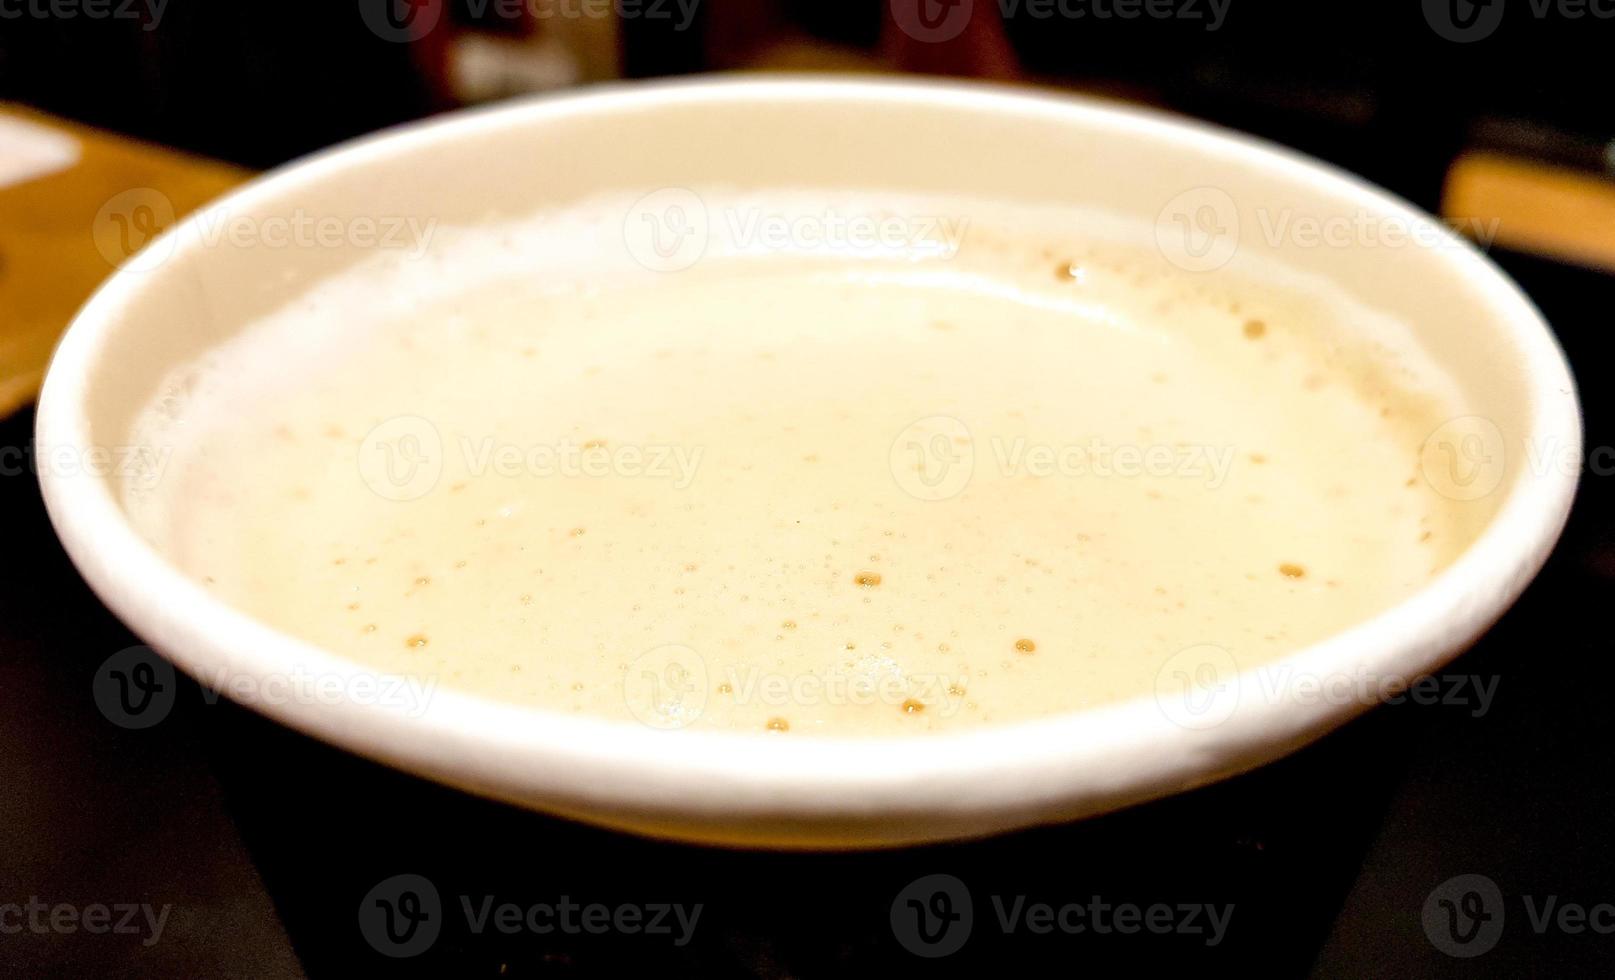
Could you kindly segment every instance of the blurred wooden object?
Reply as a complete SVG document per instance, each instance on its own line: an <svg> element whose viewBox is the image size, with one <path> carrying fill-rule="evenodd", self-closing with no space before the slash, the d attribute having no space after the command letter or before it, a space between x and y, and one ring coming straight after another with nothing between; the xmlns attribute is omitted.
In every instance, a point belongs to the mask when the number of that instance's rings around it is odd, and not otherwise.
<svg viewBox="0 0 1615 980"><path fill-rule="evenodd" d="M881 51L900 71L1014 81L1021 75L1018 59L1005 31L1003 16L997 5L966 0L895 0L885 5L886 18L881 40Z"/></svg>
<svg viewBox="0 0 1615 980"><path fill-rule="evenodd" d="M63 168L8 181L0 171L0 417L32 401L55 342L78 309L115 266L179 218L247 179L251 173L225 164L189 156L82 127L14 105L0 103L0 140L11 142L11 153L21 153L25 144L52 141L44 131L59 135L54 141L76 150L76 160Z"/></svg>
<svg viewBox="0 0 1615 980"><path fill-rule="evenodd" d="M792 73L826 72L864 74L895 73L896 69L876 55L854 48L836 45L805 36L791 36L776 40L759 47L737 66L748 71L768 71Z"/></svg>
<svg viewBox="0 0 1615 980"><path fill-rule="evenodd" d="M1493 237L1490 243L1615 272L1615 182L1595 175L1493 153L1475 152L1462 155L1449 170L1441 215L1472 238Z"/></svg>

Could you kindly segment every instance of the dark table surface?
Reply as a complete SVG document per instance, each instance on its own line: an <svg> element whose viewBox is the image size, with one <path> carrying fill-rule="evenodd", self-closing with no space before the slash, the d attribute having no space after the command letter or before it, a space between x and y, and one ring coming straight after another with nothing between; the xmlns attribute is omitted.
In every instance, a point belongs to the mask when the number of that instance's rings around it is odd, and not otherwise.
<svg viewBox="0 0 1615 980"><path fill-rule="evenodd" d="M182 681L162 723L134 730L107 720L92 695L105 660L137 642L84 587L49 530L31 473L0 476L6 560L0 564L0 972L1 976L344 977L372 971L424 976L615 975L646 969L693 976L960 975L1117 974L1209 965L1267 976L1608 976L1615 972L1615 850L1608 837L1614 794L1611 627L1598 611L1615 575L1610 479L1587 473L1568 532L1540 579L1480 644L1440 674L1449 690L1496 684L1490 702L1460 692L1449 703L1385 705L1290 758L1239 779L1099 819L972 843L863 854L796 855L715 850L648 841L521 812L390 771L291 733ZM1612 417L1604 366L1615 281L1592 272L1499 255L1554 322L1582 382L1590 447L1610 445ZM466 906L559 904L563 896L576 904L701 906L688 943L665 935L476 931ZM1184 929L1041 934L1002 926L996 908L1037 905L1233 906L1220 939ZM419 956L383 957L360 926L360 908L378 885L402 873L424 876L437 891L442 932ZM893 934L893 902L916 878L953 875L974 900L962 948L942 958L918 958ZM28 444L31 417L0 421L0 447Z"/></svg>

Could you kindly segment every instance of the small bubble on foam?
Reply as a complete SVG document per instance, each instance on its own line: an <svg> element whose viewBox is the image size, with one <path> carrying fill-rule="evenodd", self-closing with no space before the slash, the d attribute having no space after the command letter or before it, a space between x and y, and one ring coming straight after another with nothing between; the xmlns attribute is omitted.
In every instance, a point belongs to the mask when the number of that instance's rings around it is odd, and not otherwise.
<svg viewBox="0 0 1615 980"><path fill-rule="evenodd" d="M789 724L787 720L783 718L776 717L768 720L766 727L770 732L785 732L789 730Z"/></svg>
<svg viewBox="0 0 1615 980"><path fill-rule="evenodd" d="M912 715L920 713L925 710L925 704L921 701L912 698L904 701L901 706L903 714Z"/></svg>
<svg viewBox="0 0 1615 980"><path fill-rule="evenodd" d="M882 574L875 572L859 572L854 579L856 585L862 588L871 588L879 586L882 581Z"/></svg>
<svg viewBox="0 0 1615 980"><path fill-rule="evenodd" d="M1264 321L1257 319L1250 319L1245 321L1242 330L1244 337L1251 340L1259 339L1265 336L1267 332L1267 326Z"/></svg>
<svg viewBox="0 0 1615 980"><path fill-rule="evenodd" d="M1030 639L1022 638L1017 640L1014 645L1017 651L1024 654L1029 654L1035 652L1036 648L1035 642Z"/></svg>
<svg viewBox="0 0 1615 980"><path fill-rule="evenodd" d="M1298 579L1304 577L1306 573L1305 568L1299 564L1291 563L1284 563L1279 566L1280 573L1286 577L1294 579Z"/></svg>
<svg viewBox="0 0 1615 980"><path fill-rule="evenodd" d="M429 645L429 639L423 634L414 634L404 642L407 647L416 649L423 648Z"/></svg>

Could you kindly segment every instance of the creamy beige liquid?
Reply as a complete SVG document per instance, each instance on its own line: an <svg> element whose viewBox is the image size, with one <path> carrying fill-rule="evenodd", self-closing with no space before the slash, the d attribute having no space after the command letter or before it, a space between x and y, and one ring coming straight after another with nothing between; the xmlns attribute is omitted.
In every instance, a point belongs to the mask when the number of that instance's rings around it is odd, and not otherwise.
<svg viewBox="0 0 1615 980"><path fill-rule="evenodd" d="M579 215L443 244L431 256L364 273L395 291L382 307L331 288L263 323L176 380L151 410L142 437L173 450L162 479L126 500L154 542L217 595L272 625L388 673L409 673L503 701L656 725L812 734L902 734L1021 720L1149 694L1174 653L1212 643L1246 667L1274 659L1384 609L1426 583L1467 541L1452 508L1418 474L1420 443L1456 410L1454 394L1387 344L1395 325L1375 324L1376 342L1353 341L1373 316L1342 297L1178 271L1149 250L1085 239L1076 220L1032 222L955 203L970 225L954 252L745 249L718 240L687 270L651 272L611 260L613 221L600 220L601 261L586 275L533 257L573 247ZM459 291L442 287L443 271L474 260L486 280Z"/></svg>

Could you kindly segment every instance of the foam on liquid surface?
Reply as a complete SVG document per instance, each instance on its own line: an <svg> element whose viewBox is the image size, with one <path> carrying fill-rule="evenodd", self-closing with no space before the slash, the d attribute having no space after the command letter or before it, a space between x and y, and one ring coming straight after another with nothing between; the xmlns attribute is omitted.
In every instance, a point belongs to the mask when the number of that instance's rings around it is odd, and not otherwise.
<svg viewBox="0 0 1615 980"><path fill-rule="evenodd" d="M1421 441L1455 410L1456 395L1407 350L1389 350L1397 328L1342 297L1182 273L1149 252L1084 235L1085 217L934 202L926 213L970 214L959 253L756 253L720 240L688 270L652 273L623 259L620 202L452 237L422 260L382 263L317 290L174 378L138 431L142 441L174 449L162 481L125 499L151 540L222 599L285 631L386 672L418 674L450 687L541 708L681 727L801 734L904 734L1038 717L1154 692L1159 671L1181 650L1212 643L1246 667L1269 661L1381 611L1421 586L1465 545L1467 531L1417 473Z"/></svg>

